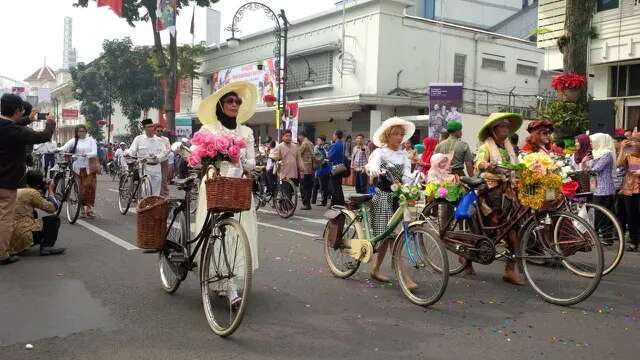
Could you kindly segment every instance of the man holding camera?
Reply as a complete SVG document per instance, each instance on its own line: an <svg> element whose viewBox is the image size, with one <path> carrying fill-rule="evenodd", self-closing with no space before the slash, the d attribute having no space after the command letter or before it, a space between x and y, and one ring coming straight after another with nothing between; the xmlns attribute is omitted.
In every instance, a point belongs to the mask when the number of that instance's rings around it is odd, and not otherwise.
<svg viewBox="0 0 640 360"><path fill-rule="evenodd" d="M17 194L17 188L24 182L26 173L25 156L25 146L37 144L49 141L54 133L56 123L52 116L47 116L45 131L37 132L30 128L19 124L24 115L25 103L17 94L4 94L0 99L0 230L0 265L5 265L20 260L17 256L9 256L9 248L14 229L14 216Z"/></svg>

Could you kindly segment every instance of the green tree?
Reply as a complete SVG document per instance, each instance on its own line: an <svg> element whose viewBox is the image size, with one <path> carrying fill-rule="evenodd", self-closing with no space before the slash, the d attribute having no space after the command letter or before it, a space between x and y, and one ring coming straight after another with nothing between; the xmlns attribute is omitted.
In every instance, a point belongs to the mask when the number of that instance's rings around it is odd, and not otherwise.
<svg viewBox="0 0 640 360"><path fill-rule="evenodd" d="M163 51L160 35L157 30L156 20L157 0L123 0L123 16L130 26L135 27L137 21L150 22L154 38L154 51L157 63L157 67L162 77L167 83L164 99L166 117L170 129L175 129L175 106L174 101L176 94L176 86L178 78L178 50L177 41L175 36L170 36L167 54ZM204 7L208 7L218 2L218 0L177 0L177 8L180 9L192 3L198 6ZM74 6L87 7L90 0L77 0Z"/></svg>
<svg viewBox="0 0 640 360"><path fill-rule="evenodd" d="M558 39L558 46L563 55L563 66L565 72L575 72L586 76L588 70L587 55L589 40L593 33L591 26L591 22L596 8L596 0L566 0L565 12L564 35Z"/></svg>
<svg viewBox="0 0 640 360"><path fill-rule="evenodd" d="M110 105L108 90L104 86L106 79L100 69L99 62L93 62L87 65L83 63L79 63L75 68L71 69L71 73L74 91L74 97L82 102L80 112L86 118L89 134L98 141L104 140L103 133L97 122L101 119L109 116L112 112Z"/></svg>

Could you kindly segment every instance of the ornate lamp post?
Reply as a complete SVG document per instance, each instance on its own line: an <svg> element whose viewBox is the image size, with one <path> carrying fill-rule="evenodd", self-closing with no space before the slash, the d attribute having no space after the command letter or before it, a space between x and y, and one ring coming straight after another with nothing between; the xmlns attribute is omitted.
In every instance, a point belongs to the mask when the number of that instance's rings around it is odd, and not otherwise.
<svg viewBox="0 0 640 360"><path fill-rule="evenodd" d="M276 41L275 42L274 52L276 72L276 80L278 84L276 115L277 139L280 140L280 122L281 112L286 112L287 99L286 94L287 66L287 42L289 22L283 9L277 14L265 4L258 2L249 2L240 7L235 14L231 25L226 30L231 31L231 38L227 39L227 43L230 48L237 48L241 42L236 36L236 32L240 32L238 25L246 11L253 11L262 10L267 17L273 21L276 25L273 32Z"/></svg>

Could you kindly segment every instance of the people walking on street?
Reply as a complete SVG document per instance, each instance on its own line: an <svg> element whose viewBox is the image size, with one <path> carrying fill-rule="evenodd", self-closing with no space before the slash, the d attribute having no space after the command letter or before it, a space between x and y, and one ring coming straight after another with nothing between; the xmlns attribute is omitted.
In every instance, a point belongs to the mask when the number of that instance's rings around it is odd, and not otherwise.
<svg viewBox="0 0 640 360"><path fill-rule="evenodd" d="M345 143L342 139L344 134L341 130L336 130L333 135L333 143L329 149L328 155L331 167L330 183L331 201L331 206L338 205L344 206L345 204L344 195L342 187L342 179L346 176L349 171L345 159Z"/></svg>
<svg viewBox="0 0 640 360"><path fill-rule="evenodd" d="M600 205L613 212L615 211L615 194L614 177L616 173L616 159L617 159L612 137L610 135L602 133L597 133L590 136L591 144L593 148L592 153L587 155L582 161L582 170L587 170L596 173L597 184L593 196L593 203ZM600 212L596 212L594 222L597 227L604 227L610 226L610 221ZM596 227L596 231L602 230Z"/></svg>
<svg viewBox="0 0 640 360"><path fill-rule="evenodd" d="M14 230L14 218L17 196L17 190L20 184L25 182L26 165L25 160L26 156L25 149L27 145L39 144L50 141L55 129L56 122L52 116L47 116L45 129L39 133L28 127L17 124L24 116L24 103L18 95L12 94L4 94L0 99L0 230L0 265L5 265L20 260L17 256L9 255L10 245Z"/></svg>
<svg viewBox="0 0 640 360"><path fill-rule="evenodd" d="M502 222L509 209L504 203L517 202L517 196L505 175L496 170L497 166L503 162L518 163L518 157L514 150L512 145L508 138L519 129L523 121L521 115L516 113L494 113L488 117L479 132L478 138L482 143L477 152L474 166L476 171L483 176L489 189L486 193L479 197L478 208L487 223L496 226ZM523 281L517 272L515 262L507 258L503 281L516 285L524 285ZM514 254L518 248L519 242L516 232L513 230L509 234L507 247ZM470 261L466 269L467 274L475 274Z"/></svg>
<svg viewBox="0 0 640 360"><path fill-rule="evenodd" d="M51 141L46 142L37 146L37 150L38 154L42 156L44 173L46 178L48 176L49 170L55 166L55 154L57 149L57 145L55 141L51 140Z"/></svg>
<svg viewBox="0 0 640 360"><path fill-rule="evenodd" d="M311 203L317 204L317 196L318 192L321 192L321 206L327 206L327 202L330 194L329 187L331 167L329 163L328 152L325 144L326 140L326 136L319 136L316 140L316 144L314 149L315 177Z"/></svg>
<svg viewBox="0 0 640 360"><path fill-rule="evenodd" d="M236 138L243 138L247 145L241 151L239 164L226 163L220 170L222 176L235 177L241 177L255 168L255 142L252 129L244 124L252 117L256 110L257 98L257 90L254 84L244 81L236 81L228 84L203 100L198 110L198 116L203 125L201 131L215 135L229 134ZM248 238L252 256L252 271L259 269L259 239L257 226L258 222L254 203L250 209L235 215L244 229ZM194 229L196 234L200 232L207 217L207 195L205 183L205 179L201 180L198 195L198 204L196 214L196 225ZM227 294L233 303L236 294ZM240 269L245 264L239 264Z"/></svg>
<svg viewBox="0 0 640 360"><path fill-rule="evenodd" d="M630 243L627 250L632 251L638 251L640 243L640 224L638 220L640 219L640 137L633 137L622 142L620 154L618 155L617 164L625 169L625 177L620 191L624 208L626 223L629 230L629 235Z"/></svg>
<svg viewBox="0 0 640 360"><path fill-rule="evenodd" d="M278 169L277 174L280 180L290 180L294 182L294 184L299 185L299 177L302 172L303 174L304 165L298 145L292 142L292 133L290 129L287 129L282 132L282 142L276 146L270 157L277 162L276 165ZM287 196L291 196L294 194L287 194Z"/></svg>
<svg viewBox="0 0 640 360"><path fill-rule="evenodd" d="M462 124L457 121L450 121L447 125L447 130L449 134L449 138L436 146L434 153L447 155L450 161L450 172L459 176L465 176L465 170L469 176L473 176L473 157L468 144L461 139L462 135Z"/></svg>
<svg viewBox="0 0 640 360"><path fill-rule="evenodd" d="M134 156L146 159L144 173L149 176L151 187L151 195L160 196L162 191L162 173L161 162L165 161L170 150L166 145L165 141L156 135L156 126L151 119L143 119L142 123L144 134L137 136L133 141L126 154L130 156Z"/></svg>
<svg viewBox="0 0 640 360"><path fill-rule="evenodd" d="M355 143L351 163L351 168L354 174L356 193L362 194L366 194L368 190L368 176L365 167L367 164L370 154L368 147L364 144L364 137L362 134L358 134L355 139Z"/></svg>
<svg viewBox="0 0 640 360"><path fill-rule="evenodd" d="M125 171L127 168L127 166L125 158L125 153L127 148L126 143L122 142L121 141L118 147L118 148L115 152L114 156L114 160L117 164L117 166L122 170L120 171Z"/></svg>
<svg viewBox="0 0 640 360"><path fill-rule="evenodd" d="M302 210L311 210L311 202L314 180L313 158L314 156L314 145L306 136L306 132L300 132L299 134L300 154L303 165L303 171L301 188L302 198Z"/></svg>
<svg viewBox="0 0 640 360"><path fill-rule="evenodd" d="M165 197L169 197L169 189L168 185L170 180L169 163L171 156L171 145L170 141L164 134L164 127L160 124L156 124L156 136L161 140L164 145L167 152L166 155L160 163L161 167L162 179L161 189L160 192L160 196Z"/></svg>
<svg viewBox="0 0 640 360"><path fill-rule="evenodd" d="M36 209L52 214L59 205L53 196L55 191L51 180L45 181L41 173L31 170L26 173L26 187L18 189L14 220L15 227L11 243L11 254L18 254L30 248L34 245L40 245L39 253L43 256L50 255L58 255L64 253L65 249L54 247L57 240L60 223L59 217L55 215L49 215L38 219Z"/></svg>
<svg viewBox="0 0 640 360"><path fill-rule="evenodd" d="M70 140L58 150L67 153L71 153L74 160L72 167L74 174L78 175L80 179L80 187L81 197L83 204L82 214L89 218L94 218L94 211L97 182L97 174L101 168L101 164L98 158L98 147L96 141L89 135L85 125L77 125L74 130L74 138Z"/></svg>
<svg viewBox="0 0 640 360"><path fill-rule="evenodd" d="M397 201L394 197L391 187L395 181L409 184L412 180L410 160L402 148L402 143L409 140L415 131L415 125L403 119L395 117L384 121L374 134L372 139L378 148L371 155L366 168L369 175L376 178L375 184L376 190L371 202L371 225L373 237L381 235L385 230L398 205ZM389 278L381 273L381 267L391 239L386 239L379 247L372 268L371 277L375 280L382 282L390 282ZM407 287L412 288L417 285L410 280Z"/></svg>

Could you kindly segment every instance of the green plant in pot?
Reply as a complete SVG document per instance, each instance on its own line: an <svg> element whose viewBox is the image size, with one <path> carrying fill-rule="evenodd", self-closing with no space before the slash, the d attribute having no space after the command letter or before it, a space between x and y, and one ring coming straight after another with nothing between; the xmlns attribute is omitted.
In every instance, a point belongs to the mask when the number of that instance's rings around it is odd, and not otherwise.
<svg viewBox="0 0 640 360"><path fill-rule="evenodd" d="M550 103L546 111L542 114L542 118L551 121L554 125L554 134L557 139L573 139L576 135L583 133L588 129L589 123L585 103L579 102L576 103L557 100ZM568 145L566 141L564 143Z"/></svg>

